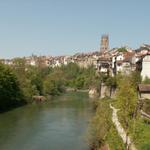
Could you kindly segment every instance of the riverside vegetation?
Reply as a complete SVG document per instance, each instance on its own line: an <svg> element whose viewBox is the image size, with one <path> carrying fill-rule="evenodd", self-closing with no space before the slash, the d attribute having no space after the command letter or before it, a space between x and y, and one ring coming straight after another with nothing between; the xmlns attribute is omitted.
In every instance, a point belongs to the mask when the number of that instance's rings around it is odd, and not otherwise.
<svg viewBox="0 0 150 150"><path fill-rule="evenodd" d="M50 96L59 95L64 92L65 92L66 88L79 89L87 89L92 85L96 86L100 78L96 76L94 67L84 68L80 68L77 64L71 63L66 66L57 67L53 68L43 66L39 61L38 66L34 66L26 65L25 60L20 58L16 58L18 59L15 59L12 66L4 65L5 64L0 64L0 112L3 112L11 109L25 104L30 103L33 101L32 97L36 95L43 96L49 98Z"/></svg>
<svg viewBox="0 0 150 150"><path fill-rule="evenodd" d="M149 150L150 148L150 135L149 131L150 131L149 121L144 119L145 118L141 118L140 112L141 106L140 102L138 100L137 89L137 85L142 82L141 81L140 73L136 72L134 72L129 75L124 75L120 74L113 78L116 78L108 81L110 81L111 82L107 82L109 86L114 85L117 87L117 90L115 99L105 98L98 100L94 102L95 114L92 119L88 130L88 138L89 144L92 150L99 150L104 144L108 149L117 150L130 149L130 146L127 145L127 143L123 143L121 138L118 134L111 119L112 115L112 110L111 110L109 105L112 104L115 108L119 109L118 113L119 120L121 124L125 130L126 134L131 137L131 143L135 145L138 150ZM147 102L144 106L145 110L149 109L150 107L149 103ZM149 79L147 78L144 82L144 83L148 83Z"/></svg>

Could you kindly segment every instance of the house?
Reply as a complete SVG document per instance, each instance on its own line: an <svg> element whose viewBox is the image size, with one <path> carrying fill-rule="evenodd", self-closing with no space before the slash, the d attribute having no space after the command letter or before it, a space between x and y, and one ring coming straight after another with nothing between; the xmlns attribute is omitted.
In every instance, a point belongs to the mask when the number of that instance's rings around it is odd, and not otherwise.
<svg viewBox="0 0 150 150"><path fill-rule="evenodd" d="M127 74L131 73L130 72L135 70L136 68L136 60L135 53L133 52L118 52L116 55L112 56L112 67L113 75L114 75L120 72Z"/></svg>
<svg viewBox="0 0 150 150"><path fill-rule="evenodd" d="M150 99L150 84L139 84L138 87L139 98L146 99Z"/></svg>
<svg viewBox="0 0 150 150"><path fill-rule="evenodd" d="M141 47L135 50L136 52L136 54L141 55L146 55L150 50L150 45L146 44L144 44L140 46Z"/></svg>
<svg viewBox="0 0 150 150"><path fill-rule="evenodd" d="M123 68L122 64L123 64L124 57L123 52L119 52L115 50L115 51L112 57L112 67L113 75L115 75L119 72L122 72Z"/></svg>
<svg viewBox="0 0 150 150"><path fill-rule="evenodd" d="M136 60L135 53L133 52L127 52L124 54L123 67L123 72L126 74L130 74L131 71L135 71L136 69Z"/></svg>
<svg viewBox="0 0 150 150"><path fill-rule="evenodd" d="M107 57L100 57L97 61L97 70L99 73L103 73L104 74L109 75L111 70L111 58Z"/></svg>
<svg viewBox="0 0 150 150"><path fill-rule="evenodd" d="M0 59L0 63L2 63L8 65L13 65L13 61L10 59Z"/></svg>
<svg viewBox="0 0 150 150"><path fill-rule="evenodd" d="M142 64L142 68L141 75L144 81L145 77L149 77L150 79L150 55L148 52L144 57L143 55Z"/></svg>

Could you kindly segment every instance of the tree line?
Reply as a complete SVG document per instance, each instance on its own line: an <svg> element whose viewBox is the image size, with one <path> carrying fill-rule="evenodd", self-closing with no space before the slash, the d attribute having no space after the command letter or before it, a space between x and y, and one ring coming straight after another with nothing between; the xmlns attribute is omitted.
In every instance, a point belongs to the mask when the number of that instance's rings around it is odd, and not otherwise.
<svg viewBox="0 0 150 150"><path fill-rule="evenodd" d="M96 84L99 77L96 76L94 67L92 65L88 68L80 68L77 64L73 63L71 63L67 65L63 65L60 67L50 68L52 67L47 67L40 65L40 63L36 66L27 65L25 59L21 58L18 58L13 60L13 65L9 66L8 65L0 64L0 112L2 112L21 105L27 104L32 102L32 97L36 95L39 96L43 96L47 97L50 95L59 95L64 92L65 92L66 88L81 89L87 89L92 85Z"/></svg>

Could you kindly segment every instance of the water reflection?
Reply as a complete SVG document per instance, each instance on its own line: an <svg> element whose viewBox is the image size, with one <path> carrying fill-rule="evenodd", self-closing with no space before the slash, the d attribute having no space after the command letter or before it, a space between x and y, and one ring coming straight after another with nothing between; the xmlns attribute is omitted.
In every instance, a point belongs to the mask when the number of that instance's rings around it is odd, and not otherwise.
<svg viewBox="0 0 150 150"><path fill-rule="evenodd" d="M6 113L0 114L0 150L58 150L88 150L84 137L85 132L88 124L88 119L90 118L91 112L89 103L89 99L86 93L74 93L72 92L59 97L55 97L52 101L41 104L34 104L20 108L16 109Z"/></svg>

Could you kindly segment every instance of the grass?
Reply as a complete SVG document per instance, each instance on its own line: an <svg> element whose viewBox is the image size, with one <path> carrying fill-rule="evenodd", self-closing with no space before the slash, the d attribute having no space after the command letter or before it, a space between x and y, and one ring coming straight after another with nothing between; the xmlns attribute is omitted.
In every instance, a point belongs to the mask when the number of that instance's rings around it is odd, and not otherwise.
<svg viewBox="0 0 150 150"><path fill-rule="evenodd" d="M138 150L150 150L150 120L142 118L141 119L140 115L138 121L135 122L135 129L136 129L134 133L130 130L130 135L133 140L134 138L134 141L135 145ZM120 137L119 140L116 135L111 141L111 137L113 137L113 133L108 139L109 141L113 143L112 145L111 143L109 144L113 146L112 147L111 149L117 150L117 149L119 150L121 149L118 149L116 143L115 145L115 141L113 139L117 139L120 146L121 142L119 142ZM118 108L117 103L117 101L115 100L111 100L111 104L116 108ZM118 117L121 123L122 119L121 116L118 110ZM145 106L145 109L146 110L149 110L147 109L146 109L147 107L149 108L149 102L147 102ZM114 133L116 132L114 131L116 130L112 129ZM134 121L131 121L131 125L133 122ZM111 134L111 133L112 132L108 133Z"/></svg>
<svg viewBox="0 0 150 150"><path fill-rule="evenodd" d="M103 99L98 101L97 102L96 100L95 105L97 109L99 105L103 105L108 106L104 108L107 109L104 111L109 111L107 118L108 117L110 121L110 128L106 135L105 142L105 143L109 145L110 150L125 150L125 145L124 145L122 140L120 136L119 136L113 123L111 120L112 115L111 111L112 112L109 107L110 102L114 107L118 108L117 106L117 102L116 100L108 99ZM139 119L135 122L135 130L133 135L131 128L129 132L131 138L134 139L134 143L137 149L140 150L150 150L150 121L140 117L139 115ZM121 123L121 116L118 110L118 117ZM134 124L133 123L132 119L130 124ZM101 117L101 116L102 115L98 116Z"/></svg>
<svg viewBox="0 0 150 150"><path fill-rule="evenodd" d="M138 133L137 137L138 135L138 138L136 140L135 144L136 144L138 150L150 150L150 125L145 122L144 119L142 119L136 124L137 128L138 129L142 132Z"/></svg>
<svg viewBox="0 0 150 150"><path fill-rule="evenodd" d="M95 132L94 137L92 137L93 135L91 131L90 131L92 142L94 139L94 143L96 141L101 141L102 139L102 145L105 144L109 145L110 150L125 150L125 147L120 136L118 134L114 125L113 124L112 119L111 121L112 115L112 111L109 106L109 104L113 102L114 100L106 98L99 100L94 102L94 108L96 108L96 112L94 118L100 118L96 120L91 124L92 128L92 132L94 130ZM108 128L108 124L109 122L109 126ZM107 127L104 127L105 126ZM103 135L105 136L102 136Z"/></svg>
<svg viewBox="0 0 150 150"><path fill-rule="evenodd" d="M145 99L144 101L143 99L143 108L142 108L144 112L145 112L150 115L150 100L149 99Z"/></svg>
<svg viewBox="0 0 150 150"><path fill-rule="evenodd" d="M113 123L111 119L111 127L109 132L107 136L107 143L109 144L110 150L125 150L125 146L123 142L116 129L116 128ZM114 105L113 106L117 107L117 104L115 99L109 99L109 105L110 103ZM112 112L110 117L112 118Z"/></svg>
<svg viewBox="0 0 150 150"><path fill-rule="evenodd" d="M129 133L131 138L134 139L134 143L137 149L140 150L150 150L150 120L142 118L140 117L142 116L139 116L138 120L135 121L135 130L134 134L132 129L133 129L132 127L129 132L131 133ZM122 122L121 113L120 115L118 110L118 118L120 121L121 122ZM117 108L117 104L116 101L112 101L113 106ZM130 124L132 125L133 123L133 119Z"/></svg>
<svg viewBox="0 0 150 150"><path fill-rule="evenodd" d="M108 143L110 150L125 150L125 145L124 145L122 140L120 136L119 136L117 131L116 130L115 126L112 124L111 128L107 136L106 142Z"/></svg>

